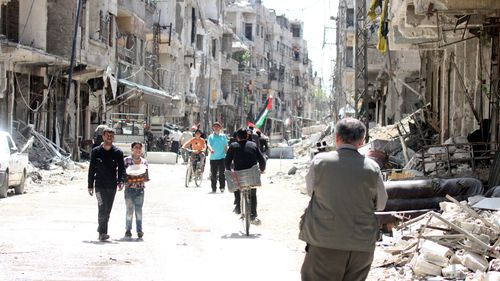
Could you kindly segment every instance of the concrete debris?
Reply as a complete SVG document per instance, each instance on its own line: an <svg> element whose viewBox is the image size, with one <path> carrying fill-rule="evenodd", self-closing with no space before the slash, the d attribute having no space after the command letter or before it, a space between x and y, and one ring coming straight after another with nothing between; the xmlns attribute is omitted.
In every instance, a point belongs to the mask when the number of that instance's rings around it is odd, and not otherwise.
<svg viewBox="0 0 500 281"><path fill-rule="evenodd" d="M411 267L411 277L406 271L404 275L405 280L425 279L430 280L456 279L475 280L499 280L500 272L500 230L499 211L481 210L475 211L466 201L460 202L454 200L450 202L440 202L441 213L429 212L399 225L392 229L392 237L384 236L378 247L387 253L392 253L394 259L400 261L392 263L389 267L383 269L384 280L395 280L403 277L402 274L407 267ZM395 277L394 272L400 272ZM379 277L383 273L378 273Z"/></svg>
<svg viewBox="0 0 500 281"><path fill-rule="evenodd" d="M288 175L295 175L298 169L298 168L294 166L295 167L293 167L288 171Z"/></svg>
<svg viewBox="0 0 500 281"><path fill-rule="evenodd" d="M38 168L49 169L52 164L53 164L67 168L68 166L72 165L71 154L66 151L40 133L33 129L33 126L24 123L19 121L15 121L17 129L14 138L22 145L23 149L28 151L30 163ZM33 144L30 146L27 144Z"/></svg>

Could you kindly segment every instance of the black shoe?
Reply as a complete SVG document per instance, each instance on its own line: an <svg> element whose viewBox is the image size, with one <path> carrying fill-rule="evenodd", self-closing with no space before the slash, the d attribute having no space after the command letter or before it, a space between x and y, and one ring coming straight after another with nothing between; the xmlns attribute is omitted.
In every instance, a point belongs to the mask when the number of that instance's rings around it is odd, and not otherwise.
<svg viewBox="0 0 500 281"><path fill-rule="evenodd" d="M240 206L235 206L235 208L233 210L234 213L238 215L241 214Z"/></svg>
<svg viewBox="0 0 500 281"><path fill-rule="evenodd" d="M102 233L104 234L99 234L99 238L97 238L101 241L105 241L109 239L109 235L107 234L106 234Z"/></svg>
<svg viewBox="0 0 500 281"><path fill-rule="evenodd" d="M225 189L223 188L221 188L220 191L222 193L224 193Z"/></svg>
<svg viewBox="0 0 500 281"><path fill-rule="evenodd" d="M125 233L125 237L127 238L131 238L132 236L132 234L130 230L127 230Z"/></svg>
<svg viewBox="0 0 500 281"><path fill-rule="evenodd" d="M141 231L140 230L137 234L139 239L141 239L144 235L145 234Z"/></svg>

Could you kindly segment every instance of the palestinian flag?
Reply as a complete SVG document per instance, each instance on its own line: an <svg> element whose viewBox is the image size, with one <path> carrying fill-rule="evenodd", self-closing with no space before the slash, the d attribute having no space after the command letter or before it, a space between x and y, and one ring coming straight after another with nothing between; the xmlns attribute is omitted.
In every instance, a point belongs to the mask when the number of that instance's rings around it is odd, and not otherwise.
<svg viewBox="0 0 500 281"><path fill-rule="evenodd" d="M255 124L256 128L260 128L264 123L265 120L268 114L272 107L272 98L268 98L265 104L261 110L260 111L257 118L256 119Z"/></svg>

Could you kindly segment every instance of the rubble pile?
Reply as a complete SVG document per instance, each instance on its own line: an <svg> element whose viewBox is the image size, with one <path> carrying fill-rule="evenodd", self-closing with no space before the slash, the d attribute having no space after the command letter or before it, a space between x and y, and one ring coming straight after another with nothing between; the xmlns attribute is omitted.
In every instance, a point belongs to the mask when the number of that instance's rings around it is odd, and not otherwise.
<svg viewBox="0 0 500 281"><path fill-rule="evenodd" d="M32 192L37 192L42 190L47 192L47 189L54 189L59 188L62 186L66 186L74 182L83 181L87 178L88 163L82 163L70 162L72 163L64 167L52 164L49 169L40 169L32 165L29 166L28 171L28 175L30 179L29 188Z"/></svg>
<svg viewBox="0 0 500 281"><path fill-rule="evenodd" d="M294 159L293 163L284 162L280 164L279 170L275 172L273 171L269 178L270 184L278 184L288 186L292 188L298 189L301 193L306 194L305 185L305 177L308 171L310 163L310 158L306 156L300 158Z"/></svg>
<svg viewBox="0 0 500 281"><path fill-rule="evenodd" d="M333 129L332 125L325 126L323 125L319 128L325 128L321 132L317 132L309 135L302 140L294 144L293 143L294 154L298 157L308 156L312 158L315 152L317 152L319 142L321 147L330 147L330 151L335 145L335 138L333 133Z"/></svg>
<svg viewBox="0 0 500 281"><path fill-rule="evenodd" d="M480 145L469 143L465 137L455 137L447 140L443 145L435 146L427 146L412 157L410 161L405 165L404 169L411 170L418 170L423 172L427 176L474 176L487 181L490 167L490 161L494 156L493 151L485 150L482 155L478 155L474 152L474 148Z"/></svg>
<svg viewBox="0 0 500 281"><path fill-rule="evenodd" d="M393 229L393 237L384 236L382 244L390 245L383 248L386 253L391 253L394 258L379 267L385 267L385 279L409 278L413 280L417 279L435 277L431 280L457 279L474 280L500 280L500 211L482 210L477 212L464 202L458 202L450 196L446 197L453 202L440 202L442 214L432 211L401 224ZM483 197L472 197L468 199L472 205Z"/></svg>
<svg viewBox="0 0 500 281"><path fill-rule="evenodd" d="M47 138L42 134L33 129L33 127L20 121L15 121L17 129L13 137L14 137L17 143L24 144L23 153L25 149L28 153L31 164L38 168L49 169L50 165L54 164L65 167L72 165L71 154L65 151L56 144Z"/></svg>

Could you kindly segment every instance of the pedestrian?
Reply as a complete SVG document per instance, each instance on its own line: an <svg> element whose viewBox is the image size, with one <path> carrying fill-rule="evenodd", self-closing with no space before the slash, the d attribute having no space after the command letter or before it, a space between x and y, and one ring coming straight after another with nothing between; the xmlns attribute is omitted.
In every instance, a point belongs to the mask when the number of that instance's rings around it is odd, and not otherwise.
<svg viewBox="0 0 500 281"><path fill-rule="evenodd" d="M182 148L185 149L189 149L189 146L192 152L190 155L191 163L194 164L195 158L199 158L199 164L201 168L202 175L204 171L205 161L206 142L202 137L201 139L202 132L198 128L195 132L195 136L185 143Z"/></svg>
<svg viewBox="0 0 500 281"><path fill-rule="evenodd" d="M170 138L172 142L170 151L175 153L178 154L180 146L180 140L182 136L182 133L179 131L174 129L171 133Z"/></svg>
<svg viewBox="0 0 500 281"><path fill-rule="evenodd" d="M229 140L229 145L235 142L237 142L237 133L236 131L234 132L233 133Z"/></svg>
<svg viewBox="0 0 500 281"><path fill-rule="evenodd" d="M260 150L260 137L257 133L255 127L251 126L249 126L247 131L248 133L248 140L252 141L257 144L257 146Z"/></svg>
<svg viewBox="0 0 500 281"><path fill-rule="evenodd" d="M259 148L264 155L267 156L269 155L269 150L268 137L262 134L260 130L258 130L257 133L259 140Z"/></svg>
<svg viewBox="0 0 500 281"><path fill-rule="evenodd" d="M210 161L211 183L212 192L215 193L217 188L217 178L219 181L219 188L222 193L225 189L225 177L224 173L225 169L225 164L224 160L227 152L228 144L227 137L221 131L222 128L220 123L216 122L212 125L213 133L207 138L208 149L210 152Z"/></svg>
<svg viewBox="0 0 500 281"><path fill-rule="evenodd" d="M182 133L180 140L181 152L182 157L184 162L182 163L187 163L188 159L188 154L186 150L182 149L182 146L193 137L193 133L190 131L188 127L186 127Z"/></svg>
<svg viewBox="0 0 500 281"><path fill-rule="evenodd" d="M102 123L95 128L93 139L93 144L92 148L94 148L98 146L102 143L103 140L102 135L103 131L107 126L106 125L106 121L102 121Z"/></svg>
<svg viewBox="0 0 500 281"><path fill-rule="evenodd" d="M125 189L124 194L126 206L126 228L125 237L128 238L133 237L131 232L133 216L135 212L136 227L137 235L139 239L143 237L144 233L142 227L142 209L144 201L144 196L145 182L149 181L148 164L147 160L142 157L141 158L143 146L141 142L133 142L131 146L132 154L124 159L124 165L127 176L127 179L125 183Z"/></svg>
<svg viewBox="0 0 500 281"><path fill-rule="evenodd" d="M113 144L115 132L112 128L107 127L103 129L103 140L102 144L92 149L88 175L88 193L92 196L95 190L98 206L98 226L99 240L102 241L109 239L108 230L108 223L115 196L117 189L121 190L125 171L123 157L123 152Z"/></svg>
<svg viewBox="0 0 500 281"><path fill-rule="evenodd" d="M248 137L247 130L242 128L237 131L237 142L233 143L229 146L225 160L225 164L226 170L231 170L231 165L234 164L234 171L249 169L258 163L261 173L264 173L266 166L266 161L255 143L247 139ZM251 222L254 224L260 224L260 220L257 213L257 189L252 187L250 196L251 204ZM241 214L240 203L240 193L238 190L234 192L234 201L235 207L233 211L237 214Z"/></svg>
<svg viewBox="0 0 500 281"><path fill-rule="evenodd" d="M309 204L301 220L299 238L307 243L305 256L301 271L302 281L365 280L369 272L372 261L378 234L378 223L374 212L385 208L387 196L382 179L380 169L376 162L360 154L357 149L363 145L366 129L363 123L353 117L340 120L336 127L336 151L319 153L313 158L310 168L306 177L307 192L311 197Z"/></svg>

